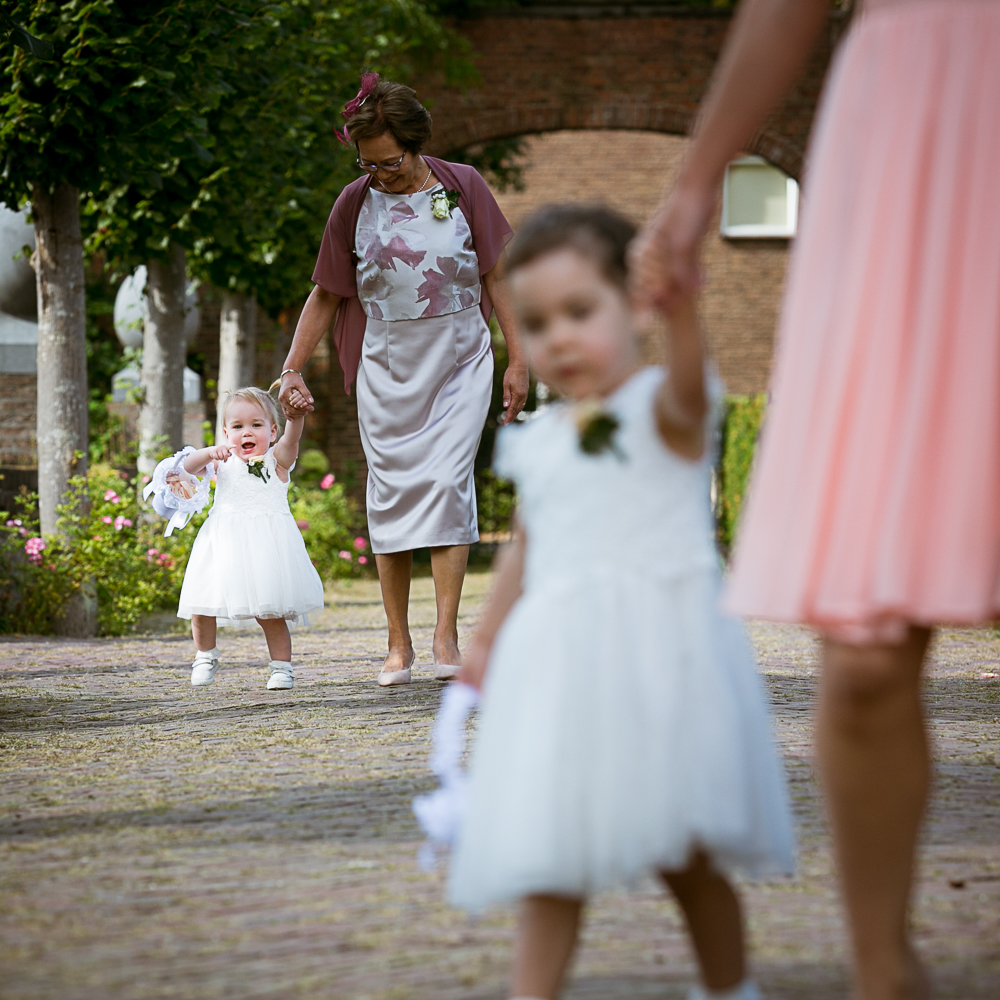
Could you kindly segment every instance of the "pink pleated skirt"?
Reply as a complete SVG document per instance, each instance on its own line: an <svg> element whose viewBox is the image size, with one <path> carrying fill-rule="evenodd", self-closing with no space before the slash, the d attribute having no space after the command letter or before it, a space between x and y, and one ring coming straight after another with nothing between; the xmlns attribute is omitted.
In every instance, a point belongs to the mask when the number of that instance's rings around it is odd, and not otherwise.
<svg viewBox="0 0 1000 1000"><path fill-rule="evenodd" d="M810 624L839 639L854 642L898 642L911 624L974 623L994 618L1000 609L1000 3L989 0L935 0L885 7L859 17L836 57L813 136L806 177L801 228L793 252L779 334L771 401L726 595L729 609L745 616Z"/></svg>

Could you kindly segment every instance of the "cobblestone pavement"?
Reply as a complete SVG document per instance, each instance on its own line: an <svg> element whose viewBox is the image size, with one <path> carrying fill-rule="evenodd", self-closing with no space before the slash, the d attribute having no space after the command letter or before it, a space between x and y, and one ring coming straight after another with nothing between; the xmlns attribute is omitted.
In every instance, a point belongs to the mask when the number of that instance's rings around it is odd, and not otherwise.
<svg viewBox="0 0 1000 1000"><path fill-rule="evenodd" d="M166 617L149 636L93 641L7 639L0 676L0 997L61 1000L263 998L502 999L513 932L509 911L472 919L443 905L443 873L423 874L415 861L419 837L409 809L412 796L432 785L425 768L428 733L441 686L431 679L429 650L434 607L430 580L415 581L413 609L418 656L415 684L386 691L374 685L386 634L376 583L340 584L316 627L295 636L296 688L290 692L265 691L266 652L255 633L222 634L223 665L213 688L189 687L190 642ZM994 631L948 631L939 638L927 687L937 758L935 797L922 854L915 932L932 966L938 997L996 1000L1000 989L1000 679L1000 640ZM809 745L815 654L811 638L799 629L768 626L753 630L791 778L801 837L800 871L794 879L745 886L756 971L768 998L845 998L844 939ZM569 998L682 998L693 970L676 908L651 882L637 892L608 894L594 901L568 993ZM469 629L490 582L487 575L472 575L467 584L462 628Z"/></svg>

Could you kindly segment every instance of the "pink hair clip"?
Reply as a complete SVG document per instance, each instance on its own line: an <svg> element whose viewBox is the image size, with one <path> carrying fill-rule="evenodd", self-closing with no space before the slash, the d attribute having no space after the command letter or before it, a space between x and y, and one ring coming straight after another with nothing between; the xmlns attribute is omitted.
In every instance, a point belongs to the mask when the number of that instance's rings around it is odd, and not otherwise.
<svg viewBox="0 0 1000 1000"><path fill-rule="evenodd" d="M345 119L350 119L360 108L376 87L380 75L373 72L363 73L361 80L361 86L356 96L345 105L342 115ZM351 141L346 124L342 131L334 129L336 137L346 146L351 146Z"/></svg>

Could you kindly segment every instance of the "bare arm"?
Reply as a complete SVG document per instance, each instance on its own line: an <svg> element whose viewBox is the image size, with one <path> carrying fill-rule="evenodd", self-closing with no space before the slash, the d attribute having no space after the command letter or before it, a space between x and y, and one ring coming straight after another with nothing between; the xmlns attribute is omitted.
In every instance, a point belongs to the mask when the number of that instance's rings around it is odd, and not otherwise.
<svg viewBox="0 0 1000 1000"><path fill-rule="evenodd" d="M699 260L700 245L717 204L720 181L726 164L746 146L765 118L799 75L829 11L829 0L744 0L738 11L696 125L694 137L678 181L641 234L632 251L633 279L646 296L667 307L674 296L696 289L700 281Z"/></svg>
<svg viewBox="0 0 1000 1000"><path fill-rule="evenodd" d="M294 369L282 377L278 398L287 417L314 410L313 399L301 374L316 347L333 320L342 301L342 297L323 289L317 285L311 291L300 315L289 351L282 365L282 369Z"/></svg>
<svg viewBox="0 0 1000 1000"><path fill-rule="evenodd" d="M473 638L463 657L463 664L457 679L481 690L493 644L499 630L513 606L522 593L522 581L526 543L524 530L516 525L512 541L501 549L496 561L497 573L494 585Z"/></svg>
<svg viewBox="0 0 1000 1000"><path fill-rule="evenodd" d="M209 462L225 462L230 456L234 447L227 444L221 444L199 449L188 454L182 462L182 466L187 473L194 475L201 475L205 470Z"/></svg>
<svg viewBox="0 0 1000 1000"><path fill-rule="evenodd" d="M668 318L669 326L670 362L668 374L659 391L654 404L658 426L661 436L670 449L683 457L694 460L701 457L705 444L705 419L708 407L704 375L704 355L695 299L689 295L676 300Z"/></svg>
<svg viewBox="0 0 1000 1000"><path fill-rule="evenodd" d="M508 296L504 276L504 260L501 256L494 267L482 277L491 300L507 347L508 365L503 382L503 404L506 410L503 424L508 424L516 418L523 408L527 399L529 383L527 360L519 336L515 315Z"/></svg>
<svg viewBox="0 0 1000 1000"><path fill-rule="evenodd" d="M278 477L283 483L288 481L290 468L298 456L299 444L304 427L305 417L304 412L294 416L287 417L283 434L275 446L274 453Z"/></svg>

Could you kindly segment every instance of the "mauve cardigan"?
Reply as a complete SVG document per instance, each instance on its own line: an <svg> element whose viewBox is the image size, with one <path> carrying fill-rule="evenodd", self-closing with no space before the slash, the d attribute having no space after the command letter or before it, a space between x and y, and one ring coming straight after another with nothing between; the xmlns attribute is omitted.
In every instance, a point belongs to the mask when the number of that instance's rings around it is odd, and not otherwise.
<svg viewBox="0 0 1000 1000"><path fill-rule="evenodd" d="M333 338L345 381L345 390L349 394L360 363L367 318L358 298L355 235L360 211L373 176L364 175L345 187L334 205L325 230L312 280L325 290L342 298L334 325ZM425 154L424 158L442 185L459 191L459 205L469 223L481 276L492 270L513 233L488 186L479 173L469 165L447 162ZM484 283L480 303L484 318L488 323L492 310L492 304Z"/></svg>

